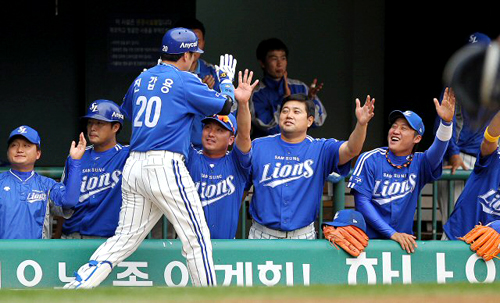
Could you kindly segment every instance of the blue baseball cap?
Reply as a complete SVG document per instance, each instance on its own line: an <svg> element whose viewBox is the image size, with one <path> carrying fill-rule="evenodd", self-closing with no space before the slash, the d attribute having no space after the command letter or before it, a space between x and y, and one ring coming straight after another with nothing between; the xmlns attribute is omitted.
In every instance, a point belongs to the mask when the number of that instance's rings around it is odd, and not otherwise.
<svg viewBox="0 0 500 303"><path fill-rule="evenodd" d="M342 226L348 226L350 225L358 227L366 233L366 223L363 216L360 212L350 209L346 209L338 211L335 215L333 222L324 222L323 225L328 225L337 227Z"/></svg>
<svg viewBox="0 0 500 303"><path fill-rule="evenodd" d="M425 127L421 118L417 114L412 111L406 110L408 111L393 110L389 115L389 123L392 125L396 119L402 117L406 119L410 125L419 135L423 136L425 129Z"/></svg>
<svg viewBox="0 0 500 303"><path fill-rule="evenodd" d="M122 126L124 121L124 116L121 111L118 105L112 101L103 99L99 99L90 104L86 115L81 118L88 119L94 119L103 121L108 122L119 122Z"/></svg>
<svg viewBox="0 0 500 303"><path fill-rule="evenodd" d="M167 54L181 54L187 52L194 52L201 53L205 52L198 47L198 37L192 30L185 28L178 27L171 29L164 34L162 41L162 47L161 52Z"/></svg>
<svg viewBox="0 0 500 303"><path fill-rule="evenodd" d="M230 113L230 114L226 116L224 115L214 115L209 117L203 118L202 123L206 124L208 121L213 120L218 122L222 125L227 129L233 133L233 135L236 135L237 129L237 123L236 119L233 114Z"/></svg>
<svg viewBox="0 0 500 303"><path fill-rule="evenodd" d="M468 44L474 44L487 46L491 43L491 39L486 35L482 33L478 32L477 32L470 35L468 40Z"/></svg>
<svg viewBox="0 0 500 303"><path fill-rule="evenodd" d="M23 137L30 142L37 145L40 149L41 140L39 135L37 131L30 127L25 125L23 125L11 131L8 141L9 144L14 136L21 136Z"/></svg>

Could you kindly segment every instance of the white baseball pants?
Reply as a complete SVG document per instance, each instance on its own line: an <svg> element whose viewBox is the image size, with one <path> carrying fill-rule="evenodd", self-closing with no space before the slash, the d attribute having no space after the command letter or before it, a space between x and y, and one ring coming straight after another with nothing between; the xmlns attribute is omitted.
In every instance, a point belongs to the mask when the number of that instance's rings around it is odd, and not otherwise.
<svg viewBox="0 0 500 303"><path fill-rule="evenodd" d="M122 193L123 199L119 222L115 235L102 244L92 256L90 260L109 261L115 266L133 253L164 213L173 226L183 244L183 255L186 259L193 286L216 286L216 279L213 261L210 234L204 215L201 203L194 184L184 163L184 157L180 154L164 151L149 151L147 152L132 152L127 160L123 170Z"/></svg>

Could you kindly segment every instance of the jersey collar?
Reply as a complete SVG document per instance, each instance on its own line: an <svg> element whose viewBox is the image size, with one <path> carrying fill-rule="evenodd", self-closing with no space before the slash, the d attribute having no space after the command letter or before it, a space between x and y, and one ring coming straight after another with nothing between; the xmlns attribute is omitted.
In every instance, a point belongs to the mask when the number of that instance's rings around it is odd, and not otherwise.
<svg viewBox="0 0 500 303"><path fill-rule="evenodd" d="M20 172L10 169L9 172L16 178L21 182L25 182L27 181L34 176L35 172L33 171L32 171L28 173ZM23 181L23 178L27 178L25 179Z"/></svg>

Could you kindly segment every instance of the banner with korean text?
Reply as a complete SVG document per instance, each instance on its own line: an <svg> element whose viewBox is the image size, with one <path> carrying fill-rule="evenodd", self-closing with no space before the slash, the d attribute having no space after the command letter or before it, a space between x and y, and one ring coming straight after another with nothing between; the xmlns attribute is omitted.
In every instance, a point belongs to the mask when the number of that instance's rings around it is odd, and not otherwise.
<svg viewBox="0 0 500 303"><path fill-rule="evenodd" d="M479 283L498 281L499 259L494 259L487 262L477 257L463 241L419 241L417 251L411 255L402 251L398 243L387 240L371 240L365 253L355 258L332 246L325 240L213 240L215 268L219 285L254 286L332 284L448 283L461 282ZM0 240L0 288L59 288L71 280L74 272L84 264L103 240ZM190 285L189 275L179 240L145 240L134 254L115 267L111 275L103 282L102 286L133 286L142 287L161 286L180 287Z"/></svg>

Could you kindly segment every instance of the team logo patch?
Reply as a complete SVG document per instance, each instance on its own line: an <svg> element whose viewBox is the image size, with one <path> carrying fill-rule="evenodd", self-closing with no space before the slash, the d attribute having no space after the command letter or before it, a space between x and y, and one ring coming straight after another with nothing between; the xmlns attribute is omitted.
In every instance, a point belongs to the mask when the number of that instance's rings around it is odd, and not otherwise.
<svg viewBox="0 0 500 303"><path fill-rule="evenodd" d="M220 74L220 78L224 78L227 77L227 74L224 72Z"/></svg>
<svg viewBox="0 0 500 303"><path fill-rule="evenodd" d="M4 189L4 191L10 191L10 187L9 186L5 186Z"/></svg>
<svg viewBox="0 0 500 303"><path fill-rule="evenodd" d="M92 112L96 112L98 111L98 107L96 102L94 102L93 104L92 102L90 109Z"/></svg>
<svg viewBox="0 0 500 303"><path fill-rule="evenodd" d="M163 46L162 51L165 52L169 51L168 50L168 46L164 45Z"/></svg>
<svg viewBox="0 0 500 303"><path fill-rule="evenodd" d="M18 129L18 133L23 134L27 133L27 131L26 127L22 126L21 125Z"/></svg>

